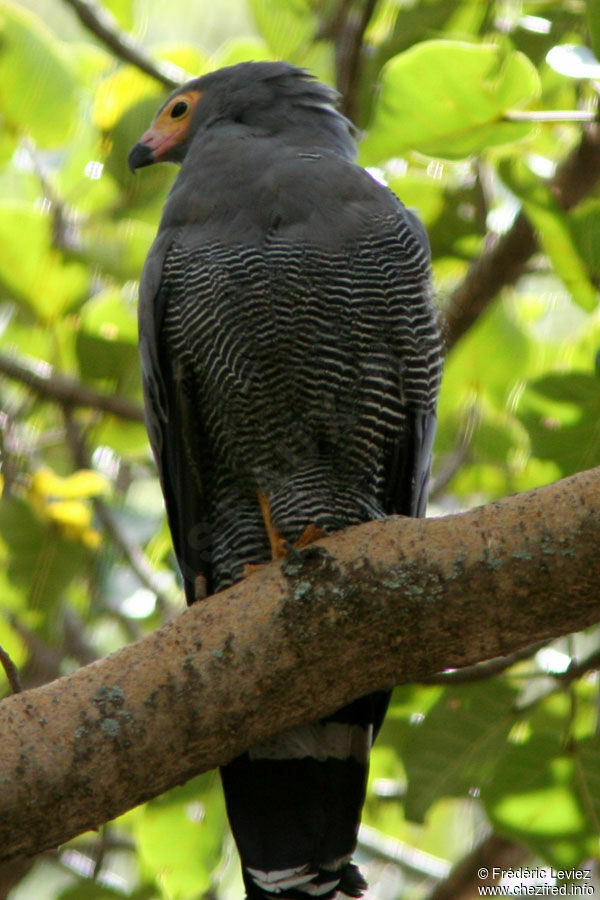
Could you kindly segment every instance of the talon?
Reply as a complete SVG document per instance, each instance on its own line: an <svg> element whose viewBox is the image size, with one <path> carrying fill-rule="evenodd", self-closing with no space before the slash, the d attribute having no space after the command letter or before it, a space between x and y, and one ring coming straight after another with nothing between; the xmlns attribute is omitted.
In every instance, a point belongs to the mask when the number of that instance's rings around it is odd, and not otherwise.
<svg viewBox="0 0 600 900"><path fill-rule="evenodd" d="M298 551L309 546L315 541L326 536L326 532L312 523L308 524L298 539L293 543L285 539L281 533L273 524L271 517L269 499L264 492L258 490L258 500L270 545L272 560L281 560L291 557L300 565L303 561L302 556ZM258 564L246 563L243 569L243 577L247 577L260 569L265 563Z"/></svg>
<svg viewBox="0 0 600 900"><path fill-rule="evenodd" d="M305 529L294 545L295 549L300 549L309 545L318 540L327 536L326 531L321 528L317 527L314 523L310 523Z"/></svg>
<svg viewBox="0 0 600 900"><path fill-rule="evenodd" d="M302 557L298 550L298 546L288 541L284 541L284 546L289 556L293 557L297 563L302 563Z"/></svg>

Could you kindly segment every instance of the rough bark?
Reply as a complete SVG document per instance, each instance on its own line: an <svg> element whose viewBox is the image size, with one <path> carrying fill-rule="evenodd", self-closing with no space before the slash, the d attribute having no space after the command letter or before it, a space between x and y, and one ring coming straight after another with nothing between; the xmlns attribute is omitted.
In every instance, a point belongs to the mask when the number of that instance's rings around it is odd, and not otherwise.
<svg viewBox="0 0 600 900"><path fill-rule="evenodd" d="M190 609L149 636L60 680L4 699L0 707L0 861L45 850L203 771L225 762L256 742L319 716L368 691L511 652L525 645L584 628L600 620L600 468L458 515L426 520L389 519L349 529L307 549L304 561L270 565L234 587Z"/></svg>

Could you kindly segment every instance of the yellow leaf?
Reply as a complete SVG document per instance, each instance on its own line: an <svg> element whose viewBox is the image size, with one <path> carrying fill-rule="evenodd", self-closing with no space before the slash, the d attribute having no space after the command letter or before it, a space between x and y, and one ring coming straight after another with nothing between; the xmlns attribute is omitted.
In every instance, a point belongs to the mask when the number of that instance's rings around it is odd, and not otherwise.
<svg viewBox="0 0 600 900"><path fill-rule="evenodd" d="M102 130L108 131L113 128L118 120L129 107L143 98L157 94L157 88L155 80L131 66L127 66L112 74L101 83L96 94L93 116L95 124Z"/></svg>
<svg viewBox="0 0 600 900"><path fill-rule="evenodd" d="M65 490L62 495L65 499L72 499L90 497L95 497L107 494L110 490L110 484L103 476L96 472L86 469L82 469L77 471L65 479Z"/></svg>
<svg viewBox="0 0 600 900"><path fill-rule="evenodd" d="M32 477L31 488L34 502L40 498L46 501L51 498L66 500L76 500L103 495L109 492L110 486L107 480L100 474L91 470L83 469L77 471L71 475L66 477L59 476L49 468L39 468Z"/></svg>
<svg viewBox="0 0 600 900"><path fill-rule="evenodd" d="M75 536L80 537L82 533L88 529L91 521L92 515L91 510L84 504L78 501L54 501L47 504L45 511L47 517L61 526L69 530L69 536Z"/></svg>
<svg viewBox="0 0 600 900"><path fill-rule="evenodd" d="M84 545L93 550L97 550L101 543L101 536L99 532L92 528L87 528L81 535L81 539Z"/></svg>

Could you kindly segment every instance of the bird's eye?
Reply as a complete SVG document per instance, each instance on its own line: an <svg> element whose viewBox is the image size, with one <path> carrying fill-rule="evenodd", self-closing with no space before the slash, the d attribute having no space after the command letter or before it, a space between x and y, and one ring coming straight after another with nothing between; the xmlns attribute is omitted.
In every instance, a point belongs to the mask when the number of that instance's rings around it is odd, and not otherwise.
<svg viewBox="0 0 600 900"><path fill-rule="evenodd" d="M178 101L171 110L170 115L172 118L176 119L181 117L188 111L189 105L186 101Z"/></svg>

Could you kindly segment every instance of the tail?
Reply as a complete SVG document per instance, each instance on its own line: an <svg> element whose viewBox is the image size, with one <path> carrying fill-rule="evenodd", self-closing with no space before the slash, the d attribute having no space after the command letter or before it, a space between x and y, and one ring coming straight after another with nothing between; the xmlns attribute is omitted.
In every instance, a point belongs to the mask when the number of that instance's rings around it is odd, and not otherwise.
<svg viewBox="0 0 600 900"><path fill-rule="evenodd" d="M360 897L367 885L358 868L351 863L365 795L369 753L372 741L382 722L389 699L389 693L377 692L355 701L328 717L310 725L297 728L242 755L221 770L228 815L240 855L248 900L307 900L312 897L327 900L339 892L350 897Z"/></svg>

